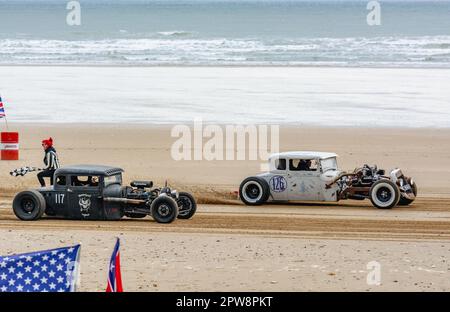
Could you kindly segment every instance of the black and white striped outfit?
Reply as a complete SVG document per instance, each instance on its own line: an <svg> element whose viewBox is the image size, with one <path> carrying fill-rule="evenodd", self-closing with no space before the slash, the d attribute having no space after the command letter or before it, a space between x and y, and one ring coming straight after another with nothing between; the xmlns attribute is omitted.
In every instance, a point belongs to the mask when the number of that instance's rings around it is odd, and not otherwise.
<svg viewBox="0 0 450 312"><path fill-rule="evenodd" d="M45 151L44 163L46 167L45 170L55 170L59 168L60 167L59 162L59 160L56 151L52 146Z"/></svg>
<svg viewBox="0 0 450 312"><path fill-rule="evenodd" d="M54 174L55 172L60 166L59 160L56 151L52 146L45 151L44 163L46 167L45 167L43 171L39 172L37 176L40 183L42 187L45 187L45 182L44 178L49 176L51 185L53 185L54 181Z"/></svg>

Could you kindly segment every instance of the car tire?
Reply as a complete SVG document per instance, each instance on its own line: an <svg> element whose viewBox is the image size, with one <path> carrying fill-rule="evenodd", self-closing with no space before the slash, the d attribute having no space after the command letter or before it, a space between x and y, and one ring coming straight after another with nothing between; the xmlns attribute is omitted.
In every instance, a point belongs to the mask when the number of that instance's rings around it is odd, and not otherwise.
<svg viewBox="0 0 450 312"><path fill-rule="evenodd" d="M178 205L174 199L166 195L163 195L158 197L152 202L151 207L151 214L154 220L160 223L171 223L177 218L178 214Z"/></svg>
<svg viewBox="0 0 450 312"><path fill-rule="evenodd" d="M244 204L249 205L261 205L265 203L268 199L270 195L270 189L267 181L261 178L257 177L249 177L242 182L239 189L239 194L240 198Z"/></svg>
<svg viewBox="0 0 450 312"><path fill-rule="evenodd" d="M398 203L398 205L405 206L409 205L416 199L411 199L413 200L404 197L400 195L400 199ZM414 196L417 197L417 192L418 194L417 187L417 186L414 181L411 186Z"/></svg>
<svg viewBox="0 0 450 312"><path fill-rule="evenodd" d="M179 209L178 218L181 219L189 219L195 214L197 207L197 206L196 202L194 198L191 194L185 192L181 192L180 191L179 196L177 201Z"/></svg>
<svg viewBox="0 0 450 312"><path fill-rule="evenodd" d="M374 183L370 189L369 194L370 199L372 203L376 208L383 209L388 209L392 208L397 205L400 199L400 191L397 185L391 181L386 179L382 179Z"/></svg>
<svg viewBox="0 0 450 312"><path fill-rule="evenodd" d="M13 210L15 215L21 220L28 221L32 221L40 219L43 215L46 209L46 202L42 194L37 191L33 190L29 190L18 193L15 197L13 201Z"/></svg>

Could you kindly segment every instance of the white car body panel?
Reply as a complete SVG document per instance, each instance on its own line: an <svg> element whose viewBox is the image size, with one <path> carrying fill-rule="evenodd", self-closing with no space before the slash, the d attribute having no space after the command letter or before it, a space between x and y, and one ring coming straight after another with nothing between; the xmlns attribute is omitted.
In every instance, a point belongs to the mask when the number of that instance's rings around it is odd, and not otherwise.
<svg viewBox="0 0 450 312"><path fill-rule="evenodd" d="M327 201L338 201L337 194L337 193L340 189L340 188L337 184L333 184L330 188L323 187L322 190L322 197L318 200ZM321 174L320 178L322 182L322 185L325 185L331 182L343 172L339 170L329 170Z"/></svg>
<svg viewBox="0 0 450 312"><path fill-rule="evenodd" d="M268 182L270 190L270 198L275 201L337 201L337 193L339 186L335 184L331 187L327 189L326 184L330 182L342 172L336 168L322 172L321 166L317 167L317 171L291 171L288 167L284 170L280 170L276 168L276 160L285 158L288 165L290 159L316 160L318 163L322 160L338 157L335 153L312 152L308 151L306 152L290 152L274 154L269 158L269 165L270 171L257 176L264 179Z"/></svg>
<svg viewBox="0 0 450 312"><path fill-rule="evenodd" d="M308 200L314 201L319 200L321 193L321 187L320 172L306 171L299 171L295 172L288 172L288 196L289 200L310 201Z"/></svg>
<svg viewBox="0 0 450 312"><path fill-rule="evenodd" d="M270 171L272 172L264 173L257 176L264 179L268 182L270 190L270 197L275 201L285 201L289 200L288 192L283 190L286 188L287 189L287 175L286 171ZM283 186L283 183L286 183L286 185Z"/></svg>

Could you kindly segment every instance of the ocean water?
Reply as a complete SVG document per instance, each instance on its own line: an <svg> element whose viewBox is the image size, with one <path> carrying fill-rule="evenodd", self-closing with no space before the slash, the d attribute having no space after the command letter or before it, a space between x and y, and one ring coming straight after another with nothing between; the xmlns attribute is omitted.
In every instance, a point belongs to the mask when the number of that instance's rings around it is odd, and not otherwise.
<svg viewBox="0 0 450 312"><path fill-rule="evenodd" d="M66 22L66 0L0 0L0 64L136 65L239 65L326 66L387 67L450 67L450 1L381 1L381 26L368 26L366 20L368 1L235 1L193 0L189 1L113 0L81 0L81 26L68 26Z"/></svg>
<svg viewBox="0 0 450 312"><path fill-rule="evenodd" d="M66 24L66 1L32 0L0 0L0 65L24 65L20 66L0 66L0 91L10 122L75 123L132 123L155 124L191 123L195 118L202 118L205 123L266 123L323 126L388 127L429 127L450 128L450 1L381 1L381 26L367 26L367 1L220 1L216 0L164 1L81 0L81 25L71 27ZM80 66L55 66L51 65L84 65Z"/></svg>

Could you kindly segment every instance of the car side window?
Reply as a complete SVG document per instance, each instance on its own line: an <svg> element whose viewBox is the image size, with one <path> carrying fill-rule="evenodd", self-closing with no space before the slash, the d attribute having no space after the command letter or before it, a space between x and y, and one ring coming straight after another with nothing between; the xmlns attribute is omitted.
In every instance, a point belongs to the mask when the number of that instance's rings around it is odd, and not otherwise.
<svg viewBox="0 0 450 312"><path fill-rule="evenodd" d="M316 160L314 159L290 159L289 162L289 170L292 171L317 171L318 169L318 164Z"/></svg>
<svg viewBox="0 0 450 312"><path fill-rule="evenodd" d="M64 176L57 176L56 181L56 185L61 186L65 186L66 184L66 177Z"/></svg>
<svg viewBox="0 0 450 312"><path fill-rule="evenodd" d="M286 170L286 159L276 159L275 162L275 168L278 170Z"/></svg>
<svg viewBox="0 0 450 312"><path fill-rule="evenodd" d="M99 185L99 180L100 180L98 176L71 176L71 186L78 187L98 187Z"/></svg>

